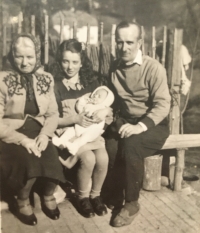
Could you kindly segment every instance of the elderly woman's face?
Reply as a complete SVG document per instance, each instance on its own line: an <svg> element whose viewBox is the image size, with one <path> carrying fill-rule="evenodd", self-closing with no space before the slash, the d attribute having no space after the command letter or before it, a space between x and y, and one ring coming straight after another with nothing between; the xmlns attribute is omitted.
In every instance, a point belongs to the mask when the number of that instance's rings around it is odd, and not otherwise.
<svg viewBox="0 0 200 233"><path fill-rule="evenodd" d="M80 54L78 53L73 53L70 51L64 51L63 53L62 60L61 64L64 71L69 78L71 78L75 76L79 71L82 66L81 61Z"/></svg>
<svg viewBox="0 0 200 233"><path fill-rule="evenodd" d="M28 38L24 38L19 40L24 40L22 41L17 41L15 46L14 49L13 55L14 57L14 62L17 68L23 73L28 73L32 72L35 67L36 63L36 59L35 46L33 42Z"/></svg>

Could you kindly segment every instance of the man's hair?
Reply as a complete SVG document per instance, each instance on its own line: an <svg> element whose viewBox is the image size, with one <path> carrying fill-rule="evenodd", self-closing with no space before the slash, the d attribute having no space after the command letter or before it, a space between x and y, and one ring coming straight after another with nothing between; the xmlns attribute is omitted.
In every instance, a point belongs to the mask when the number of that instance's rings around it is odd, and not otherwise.
<svg viewBox="0 0 200 233"><path fill-rule="evenodd" d="M115 33L115 37L116 37L119 30L119 29L124 28L129 28L127 27L133 26L135 25L138 29L138 39L142 39L142 33L141 26L137 23L135 22L123 21L121 22L117 25Z"/></svg>

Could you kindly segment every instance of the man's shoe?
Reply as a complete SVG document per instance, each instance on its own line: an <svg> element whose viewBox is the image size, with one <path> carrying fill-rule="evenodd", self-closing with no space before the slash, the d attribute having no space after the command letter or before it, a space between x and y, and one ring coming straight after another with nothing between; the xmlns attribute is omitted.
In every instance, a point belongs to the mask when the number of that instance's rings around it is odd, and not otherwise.
<svg viewBox="0 0 200 233"><path fill-rule="evenodd" d="M131 224L135 217L138 215L139 211L139 205L138 203L138 208L136 212L132 215L130 217L129 212L129 211L123 207L120 212L112 221L111 224L113 227L120 227L125 226Z"/></svg>
<svg viewBox="0 0 200 233"><path fill-rule="evenodd" d="M92 199L90 199L92 205L95 213L100 216L106 215L107 213L107 209L102 200L100 196L98 196Z"/></svg>
<svg viewBox="0 0 200 233"><path fill-rule="evenodd" d="M88 197L82 199L78 199L78 207L80 212L84 217L89 218L94 217L95 215L93 208L90 201Z"/></svg>
<svg viewBox="0 0 200 233"><path fill-rule="evenodd" d="M112 210L116 209L114 210L121 209L123 206L123 202L124 202L123 198L119 198L121 199L112 199L109 201L108 201L105 203L107 207L108 208Z"/></svg>

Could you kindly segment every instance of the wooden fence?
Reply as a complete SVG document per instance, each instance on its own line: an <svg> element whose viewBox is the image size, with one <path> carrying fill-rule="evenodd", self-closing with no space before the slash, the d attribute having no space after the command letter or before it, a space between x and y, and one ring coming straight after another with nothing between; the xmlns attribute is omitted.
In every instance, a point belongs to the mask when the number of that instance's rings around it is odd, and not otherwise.
<svg viewBox="0 0 200 233"><path fill-rule="evenodd" d="M147 54L152 57L160 60L160 61L165 67L167 71L168 77L168 81L170 89L173 99L172 103L173 107L170 114L170 132L173 134L179 134L180 116L179 105L180 107L180 97L179 92L181 71L180 50L182 42L182 30L176 28L174 31L168 32L166 26L163 27L163 32L162 43L159 48L160 52L160 58L157 54L157 47L158 49L156 38L156 28L152 26L152 31L151 44L146 44L145 41L144 34L145 29L142 25L142 47L141 47L143 54ZM104 44L103 37L103 32L104 24L100 22L99 29L99 40L97 45L90 45L90 25L87 25L87 40L85 45L87 53L92 62L94 70L98 72L102 75L106 77L108 73L111 61L116 58L115 39L115 33L116 25L112 25L110 36L110 44ZM52 40L49 34L49 20L48 15L44 15L44 41L41 41L44 50L43 59L42 59L44 67L47 67L49 62L49 53L54 54L54 56L59 45L63 40L64 21L61 19L60 26L60 34L59 38ZM3 50L1 56L3 62L7 54L9 46L14 35L18 33L22 32L23 26L23 18L22 13L20 13L16 24L7 25L5 24L3 25L2 38L2 46ZM33 15L29 17L31 17L31 24L30 33L34 35L36 34L35 29L35 16ZM76 39L77 26L75 23L72 25L72 30L71 37Z"/></svg>

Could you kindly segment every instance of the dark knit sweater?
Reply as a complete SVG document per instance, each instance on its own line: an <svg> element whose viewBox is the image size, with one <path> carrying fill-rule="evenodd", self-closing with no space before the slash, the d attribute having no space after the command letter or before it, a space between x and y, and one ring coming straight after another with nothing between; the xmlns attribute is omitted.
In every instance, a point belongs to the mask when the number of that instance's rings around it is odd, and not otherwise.
<svg viewBox="0 0 200 233"><path fill-rule="evenodd" d="M118 61L115 62L112 68L111 79L111 85L112 89L115 93L118 98L116 98L117 105L120 110L120 116L130 121L136 118L143 123L149 128L160 123L169 113L171 96L170 96L168 87L167 82L166 72L163 66L157 61L147 56L143 56L143 63L140 65L136 63L128 66L124 65Z"/></svg>

